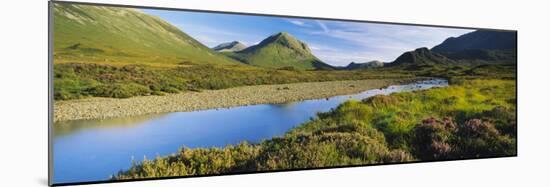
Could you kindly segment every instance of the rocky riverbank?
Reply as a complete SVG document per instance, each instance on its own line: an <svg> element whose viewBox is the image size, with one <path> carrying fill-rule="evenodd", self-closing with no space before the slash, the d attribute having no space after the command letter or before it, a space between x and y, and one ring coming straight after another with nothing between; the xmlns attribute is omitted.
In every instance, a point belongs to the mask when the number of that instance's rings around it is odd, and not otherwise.
<svg viewBox="0 0 550 187"><path fill-rule="evenodd" d="M300 83L273 85L263 85L239 87L220 90L206 90L199 92L187 92L162 96L143 96L124 99L106 98L93 98L77 100L57 101L54 104L54 121L60 121L90 119L100 119L141 115L159 113L202 110L206 109L221 108L249 105L271 103L281 103L312 99L325 98L338 95L352 94L371 89L380 88L393 84L397 84L412 81L410 80L399 80L384 79L380 80L359 80Z"/></svg>

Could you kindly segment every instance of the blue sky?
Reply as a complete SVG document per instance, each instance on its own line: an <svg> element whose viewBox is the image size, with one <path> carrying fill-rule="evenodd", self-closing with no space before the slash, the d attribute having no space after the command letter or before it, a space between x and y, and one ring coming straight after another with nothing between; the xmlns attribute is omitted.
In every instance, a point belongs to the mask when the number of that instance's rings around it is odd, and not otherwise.
<svg viewBox="0 0 550 187"><path fill-rule="evenodd" d="M208 46L213 47L223 42L239 41L249 46L256 44L272 34L283 31L287 32L304 42L308 44L313 53L324 62L337 66L344 66L353 61L358 62L364 62L375 60L390 62L406 51L413 50L420 47L426 47L430 48L440 43L445 39L452 36L456 37L474 30L414 26L386 24L349 22L276 17L241 15L210 13L141 9L145 13L158 16L176 26L186 33Z"/></svg>

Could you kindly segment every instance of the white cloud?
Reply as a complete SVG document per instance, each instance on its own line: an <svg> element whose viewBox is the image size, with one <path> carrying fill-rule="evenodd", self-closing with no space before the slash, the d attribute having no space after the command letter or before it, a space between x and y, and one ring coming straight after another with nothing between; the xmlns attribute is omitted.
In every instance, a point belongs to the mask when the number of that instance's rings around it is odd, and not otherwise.
<svg viewBox="0 0 550 187"><path fill-rule="evenodd" d="M212 47L216 46L222 43L229 42L237 40L244 44L257 43L257 38L261 38L264 36L257 36L235 32L232 32L228 30L221 29L199 24L177 23L176 26L181 30L185 32L202 43L207 46Z"/></svg>
<svg viewBox="0 0 550 187"><path fill-rule="evenodd" d="M324 32L325 33L329 33L329 30L327 26L322 22L318 20L316 20L317 24L321 27Z"/></svg>
<svg viewBox="0 0 550 187"><path fill-rule="evenodd" d="M325 56L336 61L338 55L338 59L346 59L344 54L352 57L357 55L358 59L380 60L388 62L392 61L404 52L416 49L422 47L426 47L430 48L440 43L449 36L456 36L473 31L471 30L457 29L430 27L412 26L383 24L339 22L332 21L316 21L322 30L309 30L307 34L317 35L325 37L329 37L340 40L356 47L357 48L351 51L339 50L343 55L331 54L327 51L318 50L318 56ZM329 59L321 59L329 62ZM334 62L337 63L344 63L342 62Z"/></svg>
<svg viewBox="0 0 550 187"><path fill-rule="evenodd" d="M328 46L316 43L309 46L313 54L322 60L332 65L339 66L345 66L352 62L365 62L387 58L388 54L380 52L362 51L351 51L343 49Z"/></svg>
<svg viewBox="0 0 550 187"><path fill-rule="evenodd" d="M305 22L297 20L289 20L289 22L295 25L301 26L305 26Z"/></svg>

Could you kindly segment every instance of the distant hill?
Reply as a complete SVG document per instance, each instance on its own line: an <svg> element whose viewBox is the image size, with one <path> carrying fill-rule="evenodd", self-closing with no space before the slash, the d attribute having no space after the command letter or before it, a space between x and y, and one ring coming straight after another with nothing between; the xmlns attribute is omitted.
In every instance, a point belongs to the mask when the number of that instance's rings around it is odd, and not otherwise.
<svg viewBox="0 0 550 187"><path fill-rule="evenodd" d="M366 69L377 68L385 66L383 62L374 60L375 61L371 61L363 63L358 63L352 62L346 66L341 69L349 70Z"/></svg>
<svg viewBox="0 0 550 187"><path fill-rule="evenodd" d="M116 7L80 5L57 3L54 6L54 57L61 60L82 61L103 61L132 63L136 62L153 63L176 63L180 62L226 64L239 64L235 60L219 54L200 43L176 27L158 17L149 15L135 9Z"/></svg>
<svg viewBox="0 0 550 187"><path fill-rule="evenodd" d="M426 48L420 48L413 51L406 52L400 56L393 62L386 66L412 66L417 67L439 65L464 64L473 63L479 64L482 63L509 63L516 62L517 53L516 52L517 45L516 38L516 32L479 30L456 37L451 37L447 39L440 44L434 47L430 50Z"/></svg>
<svg viewBox="0 0 550 187"><path fill-rule="evenodd" d="M452 37L448 38L440 44L436 46L431 49L432 51L440 53L459 52L459 51L476 49L483 50L511 50L517 48L517 32L503 31L483 30L480 30L472 32L456 37Z"/></svg>
<svg viewBox="0 0 550 187"><path fill-rule="evenodd" d="M313 55L308 45L285 32L279 32L265 39L258 44L228 55L229 56L247 64L269 68L291 68L303 70L326 69L334 69L333 67L323 62Z"/></svg>
<svg viewBox="0 0 550 187"><path fill-rule="evenodd" d="M440 54L432 51L427 48L419 48L413 51L406 52L398 57L398 58L391 63L386 66L392 66L413 65L443 65L455 63L456 62L452 60L443 55Z"/></svg>
<svg viewBox="0 0 550 187"><path fill-rule="evenodd" d="M517 60L517 32L505 31L479 30L477 31L471 32L458 37L452 37L447 39L442 43L432 48L432 51L442 54L451 59L462 62L501 63L515 63Z"/></svg>
<svg viewBox="0 0 550 187"><path fill-rule="evenodd" d="M247 46L237 41L232 41L234 42L229 42L220 44L213 48L212 49L219 52L233 52L240 51L246 48Z"/></svg>

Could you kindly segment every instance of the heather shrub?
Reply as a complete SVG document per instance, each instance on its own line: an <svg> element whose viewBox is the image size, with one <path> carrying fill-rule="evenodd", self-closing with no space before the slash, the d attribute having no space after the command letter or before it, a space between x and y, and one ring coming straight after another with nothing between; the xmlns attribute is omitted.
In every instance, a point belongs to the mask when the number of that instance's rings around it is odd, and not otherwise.
<svg viewBox="0 0 550 187"><path fill-rule="evenodd" d="M445 118L442 120L438 120L432 117L424 120L416 128L414 132L414 136L413 147L414 151L419 159L424 160L435 160L448 159L452 155L451 153L456 149L453 145L453 137L457 130L456 124L449 118Z"/></svg>
<svg viewBox="0 0 550 187"><path fill-rule="evenodd" d="M457 157L467 158L484 157L498 156L515 155L516 153L515 139L514 139L507 135L502 135L495 127L492 123L478 119L472 119L465 122L459 129L457 144L458 148Z"/></svg>
<svg viewBox="0 0 550 187"><path fill-rule="evenodd" d="M517 133L517 129L516 118L517 120L516 112L514 109L508 108L501 106L497 106L491 110L487 110L479 114L477 117L485 120L491 122L500 133L508 135L512 137L516 137Z"/></svg>
<svg viewBox="0 0 550 187"><path fill-rule="evenodd" d="M441 121L434 118L429 118L424 120L416 127L414 132L415 136L413 143L413 155L422 160L443 160L448 159L471 158L516 155L516 148L515 139L505 134L502 134L491 122L479 119L470 119L459 125L455 124L451 118L445 118Z"/></svg>
<svg viewBox="0 0 550 187"><path fill-rule="evenodd" d="M368 137L355 133L325 133L321 135L311 136L296 136L281 138L275 138L270 141L263 142L261 145L262 148L257 161L258 170L289 169L293 169L317 167L325 167L349 165L371 164L402 161L412 159L406 152L393 152L383 143Z"/></svg>

